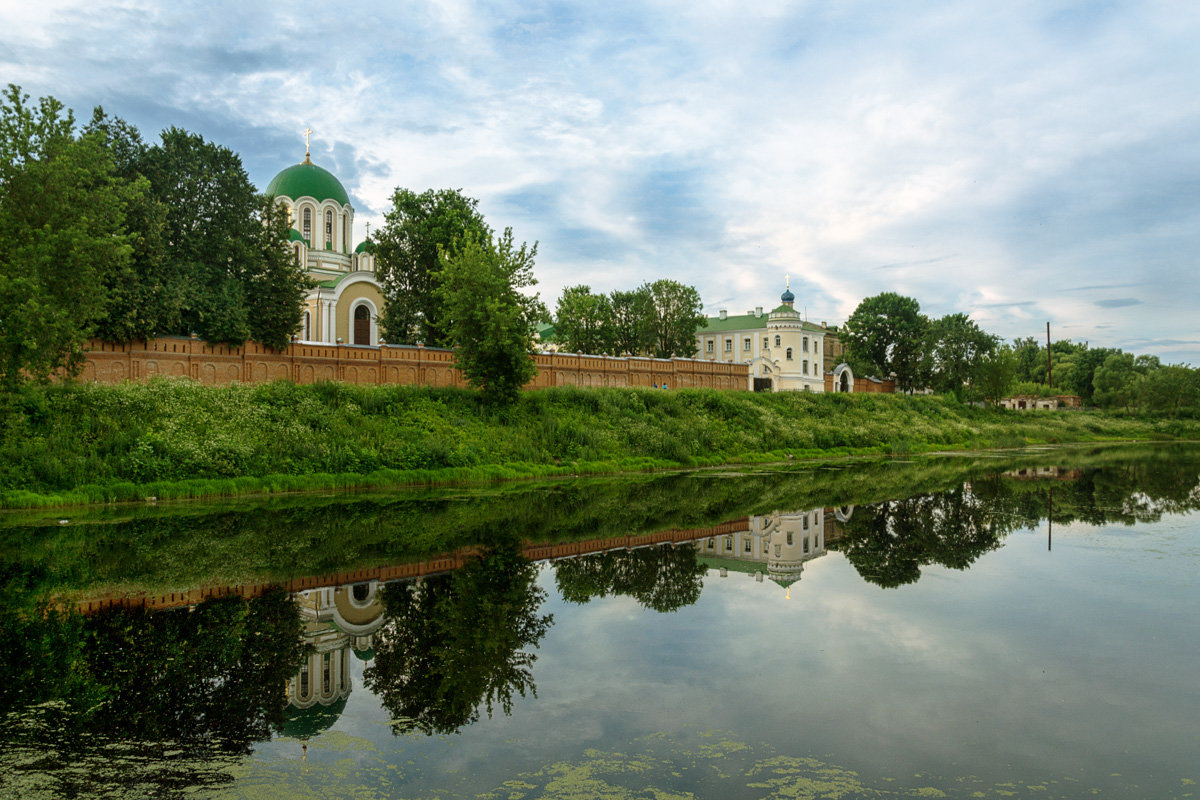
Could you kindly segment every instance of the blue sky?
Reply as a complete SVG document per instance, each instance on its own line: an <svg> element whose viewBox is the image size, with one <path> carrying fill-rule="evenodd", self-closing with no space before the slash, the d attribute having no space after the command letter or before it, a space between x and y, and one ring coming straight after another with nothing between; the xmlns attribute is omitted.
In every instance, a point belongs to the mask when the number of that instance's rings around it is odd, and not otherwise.
<svg viewBox="0 0 1200 800"><path fill-rule="evenodd" d="M394 188L460 188L477 199L493 227L512 226L520 240L539 240L538 289L552 307L562 287L582 282L605 292L665 276L698 286L709 313L776 306L786 274L810 320L841 323L863 297L890 290L914 296L930 316L963 311L1002 337L1043 336L1048 319L1055 335L1200 364L1198 259L1200 237L1200 6L1189 2L916 2L360 3L352 4L89 2L0 3L0 82L19 84L31 96L54 95L86 119L95 104L134 123L151 139L169 124L191 129L238 152L257 186L303 156L302 129L313 127L313 160L335 172L351 194L360 239L367 220L378 226Z"/></svg>

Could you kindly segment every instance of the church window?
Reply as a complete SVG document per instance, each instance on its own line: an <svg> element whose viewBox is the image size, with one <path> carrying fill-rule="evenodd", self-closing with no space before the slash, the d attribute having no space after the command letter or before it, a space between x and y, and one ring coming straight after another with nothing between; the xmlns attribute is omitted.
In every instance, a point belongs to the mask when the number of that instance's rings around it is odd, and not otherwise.
<svg viewBox="0 0 1200 800"><path fill-rule="evenodd" d="M356 345L370 345L370 309L364 304L356 307L354 311L353 330L353 343Z"/></svg>
<svg viewBox="0 0 1200 800"><path fill-rule="evenodd" d="M780 346L781 344L781 338L778 334L775 337L774 343L776 347Z"/></svg>
<svg viewBox="0 0 1200 800"><path fill-rule="evenodd" d="M306 340L311 340L310 326L311 322L310 312L304 312L303 337Z"/></svg>
<svg viewBox="0 0 1200 800"><path fill-rule="evenodd" d="M331 249L334 241L333 234L333 212L330 210L326 210L325 215L325 242L327 246L327 249Z"/></svg>
<svg viewBox="0 0 1200 800"><path fill-rule="evenodd" d="M809 341L808 337L804 337L802 342L802 346L803 352L809 352Z"/></svg>
<svg viewBox="0 0 1200 800"><path fill-rule="evenodd" d="M301 247L298 243L294 248L296 260L298 264L302 265L302 252Z"/></svg>
<svg viewBox="0 0 1200 800"><path fill-rule="evenodd" d="M348 214L343 213L342 222L342 246L343 252L348 252L349 249L348 244L348 235L349 231Z"/></svg>
<svg viewBox="0 0 1200 800"><path fill-rule="evenodd" d="M307 662L301 666L299 680L299 690L298 695L300 699L305 699L310 695L309 676L309 670Z"/></svg>
<svg viewBox="0 0 1200 800"><path fill-rule="evenodd" d="M787 545L792 546L794 542L793 533L789 532L787 535Z"/></svg>
<svg viewBox="0 0 1200 800"><path fill-rule="evenodd" d="M792 348L787 348L786 351L786 359L788 360L792 360L793 358L793 352Z"/></svg>
<svg viewBox="0 0 1200 800"><path fill-rule="evenodd" d="M304 238L309 244L311 246L312 242L312 212L310 208L305 208L302 215L303 223L303 227L302 234Z"/></svg>
<svg viewBox="0 0 1200 800"><path fill-rule="evenodd" d="M802 368L803 370L803 374L807 375L808 373L808 361L804 359Z"/></svg>
<svg viewBox="0 0 1200 800"><path fill-rule="evenodd" d="M325 695L329 694L332 688L330 655L327 651L322 657L323 665L322 690Z"/></svg>

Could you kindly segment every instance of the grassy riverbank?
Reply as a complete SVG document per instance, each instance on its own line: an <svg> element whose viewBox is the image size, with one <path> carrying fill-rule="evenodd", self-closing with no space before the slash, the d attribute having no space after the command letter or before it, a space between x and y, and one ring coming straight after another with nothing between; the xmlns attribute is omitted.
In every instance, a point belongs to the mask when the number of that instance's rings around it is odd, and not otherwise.
<svg viewBox="0 0 1200 800"><path fill-rule="evenodd" d="M285 383L210 388L183 381L158 380L141 386L61 385L28 388L8 398L0 440L0 506L12 508L142 499L349 488L625 471L732 462L756 462L822 456L1021 446L1026 444L1142 439L1200 438L1200 421L1152 421L1100 412L1024 413L965 407L947 398L872 395L758 394L703 391L561 389L524 393L515 406L497 411L483 406L473 391L408 387L301 386Z"/></svg>

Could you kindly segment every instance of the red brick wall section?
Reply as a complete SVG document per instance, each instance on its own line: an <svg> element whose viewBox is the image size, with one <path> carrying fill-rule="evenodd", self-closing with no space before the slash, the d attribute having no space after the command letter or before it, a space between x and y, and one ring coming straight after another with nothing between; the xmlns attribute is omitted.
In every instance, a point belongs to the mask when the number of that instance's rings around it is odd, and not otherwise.
<svg viewBox="0 0 1200 800"><path fill-rule="evenodd" d="M858 393L895 393L895 382L891 380L881 381L876 381L865 378L855 377L854 380L853 392ZM833 392L833 377L832 373L825 373L824 378L824 382L825 392Z"/></svg>
<svg viewBox="0 0 1200 800"><path fill-rule="evenodd" d="M210 344L196 338L165 338L121 345L98 341L90 342L80 380L105 383L146 380L155 375L187 377L204 384L252 383L283 379L305 384L326 380L358 384L392 384L442 386L463 386L467 384L453 362L453 352L445 349L404 346L367 347L343 345L297 343L280 352L252 342L240 347ZM727 390L747 390L749 366L684 359L618 358L563 354L536 354L538 374L526 388L532 389L566 385L619 387L667 385L669 389L699 387Z"/></svg>

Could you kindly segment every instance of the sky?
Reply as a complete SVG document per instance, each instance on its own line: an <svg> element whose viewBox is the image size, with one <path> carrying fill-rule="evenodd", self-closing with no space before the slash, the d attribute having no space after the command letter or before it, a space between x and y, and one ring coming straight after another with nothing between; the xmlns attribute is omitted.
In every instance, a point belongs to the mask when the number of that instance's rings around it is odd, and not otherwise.
<svg viewBox="0 0 1200 800"><path fill-rule="evenodd" d="M787 280L810 321L841 324L863 298L887 291L913 296L930 317L962 311L1003 339L1054 336L1200 365L1200 90L1200 3L1167 1L823 2L392 2L329 3L0 0L0 84L15 83L33 97L54 95L85 121L96 104L136 125L151 142L168 126L185 128L237 151L258 188L304 155L303 129L312 127L312 160L340 177L356 211L356 240L381 223L394 189L456 188L475 198L491 226L538 244L538 290L552 309L563 287L583 283L603 293L666 277L698 287L708 314L775 307Z"/></svg>

